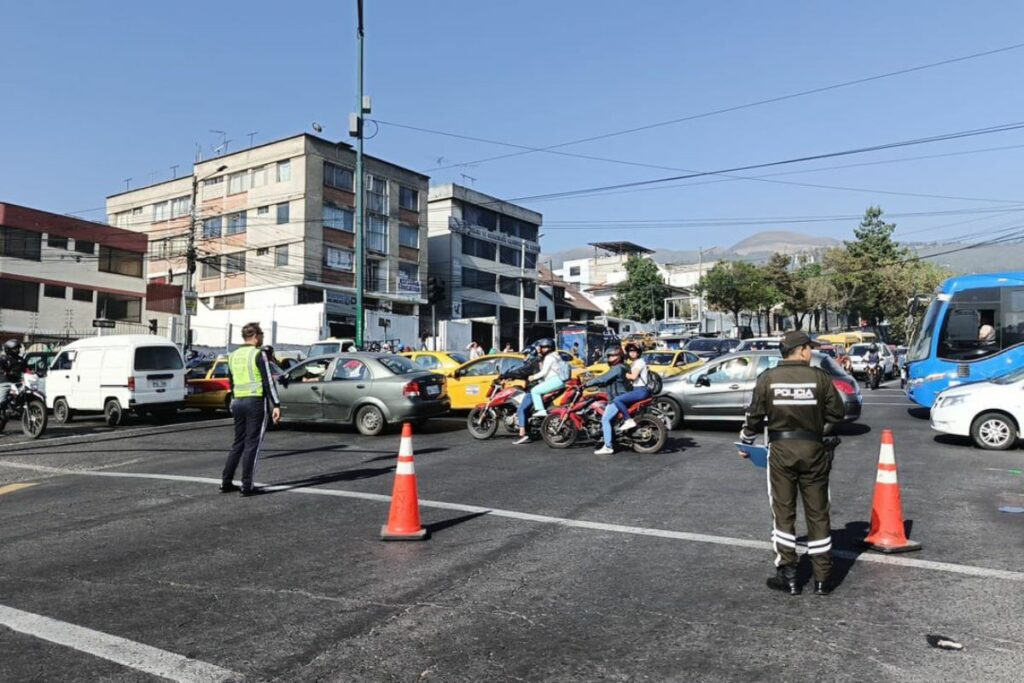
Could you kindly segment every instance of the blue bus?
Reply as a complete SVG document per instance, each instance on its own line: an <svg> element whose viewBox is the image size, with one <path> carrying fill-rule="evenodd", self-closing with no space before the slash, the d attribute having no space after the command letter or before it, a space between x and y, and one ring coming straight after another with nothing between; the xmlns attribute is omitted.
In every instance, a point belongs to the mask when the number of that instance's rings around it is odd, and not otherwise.
<svg viewBox="0 0 1024 683"><path fill-rule="evenodd" d="M987 380L1024 366L1024 272L1005 272L952 277L939 286L924 316L920 329L913 336L908 349L906 395L916 403L930 409L939 393L950 386Z"/></svg>

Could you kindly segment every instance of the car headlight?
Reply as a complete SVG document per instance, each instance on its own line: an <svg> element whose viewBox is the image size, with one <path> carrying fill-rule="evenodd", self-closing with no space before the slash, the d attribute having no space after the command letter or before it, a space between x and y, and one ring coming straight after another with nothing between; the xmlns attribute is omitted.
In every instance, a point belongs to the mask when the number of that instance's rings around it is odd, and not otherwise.
<svg viewBox="0 0 1024 683"><path fill-rule="evenodd" d="M962 404L966 402L967 396L962 394L960 395L956 395L941 397L938 402L938 407L943 408L949 407Z"/></svg>

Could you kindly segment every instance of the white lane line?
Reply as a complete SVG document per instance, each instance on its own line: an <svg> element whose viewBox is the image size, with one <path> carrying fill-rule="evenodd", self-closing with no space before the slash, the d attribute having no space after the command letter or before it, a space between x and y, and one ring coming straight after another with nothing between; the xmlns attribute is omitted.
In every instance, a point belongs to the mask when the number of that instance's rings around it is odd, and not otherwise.
<svg viewBox="0 0 1024 683"><path fill-rule="evenodd" d="M769 542L723 536L622 525L573 519L442 501L420 499L420 506L425 507L480 514L567 527L729 546L771 551L773 546ZM888 555L881 555L838 550L834 554L845 559L900 566L971 576L1019 581L1024 581L1024 572L1006 570ZM0 462L0 465L77 475L119 478L148 479L221 485L220 478L215 478L180 475L95 471L62 470L50 467ZM296 488L285 485L268 485L256 483L267 491L339 497L390 503L391 497L386 495L336 489ZM798 544L798 553L806 552L806 546Z"/></svg>
<svg viewBox="0 0 1024 683"><path fill-rule="evenodd" d="M244 680L240 674L220 667L126 639L36 614L0 605L0 624L14 631L29 635L111 661L129 668L182 683L212 683Z"/></svg>

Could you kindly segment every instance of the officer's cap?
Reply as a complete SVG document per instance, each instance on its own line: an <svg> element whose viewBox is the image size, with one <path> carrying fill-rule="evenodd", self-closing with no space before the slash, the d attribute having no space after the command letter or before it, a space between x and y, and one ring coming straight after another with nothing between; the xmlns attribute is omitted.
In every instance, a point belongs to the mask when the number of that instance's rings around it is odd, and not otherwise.
<svg viewBox="0 0 1024 683"><path fill-rule="evenodd" d="M786 356L795 349L805 345L809 345L813 348L818 348L820 344L814 341L803 331L790 331L785 334L780 346L783 356Z"/></svg>

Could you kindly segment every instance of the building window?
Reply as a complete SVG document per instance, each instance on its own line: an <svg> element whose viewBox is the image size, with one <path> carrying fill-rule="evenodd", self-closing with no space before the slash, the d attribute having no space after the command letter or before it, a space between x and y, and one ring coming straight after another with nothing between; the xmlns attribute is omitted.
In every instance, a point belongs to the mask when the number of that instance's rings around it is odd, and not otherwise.
<svg viewBox="0 0 1024 683"><path fill-rule="evenodd" d="M269 206L261 206L257 208L257 215L260 216L268 215L269 213Z"/></svg>
<svg viewBox="0 0 1024 683"><path fill-rule="evenodd" d="M93 255L95 251L95 242L80 240L76 239L74 250L82 254Z"/></svg>
<svg viewBox="0 0 1024 683"><path fill-rule="evenodd" d="M386 264L382 260L366 260L365 287L371 291L384 292L388 292L387 281L387 273Z"/></svg>
<svg viewBox="0 0 1024 683"><path fill-rule="evenodd" d="M45 284L43 293L44 297L60 299L66 299L66 287L61 285Z"/></svg>
<svg viewBox="0 0 1024 683"><path fill-rule="evenodd" d="M461 248L463 254L494 261L497 253L497 246L495 243L467 236L462 236L462 244Z"/></svg>
<svg viewBox="0 0 1024 683"><path fill-rule="evenodd" d="M131 215L134 216L141 216L143 211L143 207L136 207L131 210Z"/></svg>
<svg viewBox="0 0 1024 683"><path fill-rule="evenodd" d="M353 189L353 172L349 169L324 161L324 184L327 186L351 192Z"/></svg>
<svg viewBox="0 0 1024 683"><path fill-rule="evenodd" d="M244 308L244 293L239 293L235 294L218 296L213 297L212 306L213 310L238 310Z"/></svg>
<svg viewBox="0 0 1024 683"><path fill-rule="evenodd" d="M33 312L38 312L39 304L39 283L0 278L0 308Z"/></svg>
<svg viewBox="0 0 1024 683"><path fill-rule="evenodd" d="M245 252L236 252L236 253L224 255L224 273L228 276L244 273L246 269L246 256Z"/></svg>
<svg viewBox="0 0 1024 683"><path fill-rule="evenodd" d="M201 268L200 279L215 279L220 277L221 269L220 265L221 261L221 256L211 256L201 260Z"/></svg>
<svg viewBox="0 0 1024 683"><path fill-rule="evenodd" d="M103 292L98 292L96 303L96 318L104 319L137 322L141 322L141 299L133 297Z"/></svg>
<svg viewBox="0 0 1024 683"><path fill-rule="evenodd" d="M245 233L246 231L247 215L245 211L243 211L227 215L227 224L226 235L231 235Z"/></svg>
<svg viewBox="0 0 1024 683"><path fill-rule="evenodd" d="M401 246L419 249L419 227L404 224L400 224L399 229L399 243Z"/></svg>
<svg viewBox="0 0 1024 683"><path fill-rule="evenodd" d="M93 290L80 288L73 288L72 293L72 299L76 301L87 302L92 303L93 299Z"/></svg>
<svg viewBox="0 0 1024 683"><path fill-rule="evenodd" d="M387 254L388 236L388 220L386 216L371 215L367 216L366 244L368 250L383 254Z"/></svg>
<svg viewBox="0 0 1024 683"><path fill-rule="evenodd" d="M505 234L512 236L519 237L528 241L537 242L538 227L537 225L516 219L506 215L502 215L500 219L500 231Z"/></svg>
<svg viewBox="0 0 1024 683"><path fill-rule="evenodd" d="M252 188L261 187L267 184L267 169L265 165L252 170L251 185Z"/></svg>
<svg viewBox="0 0 1024 683"><path fill-rule="evenodd" d="M505 246L501 246L500 251L500 259L501 263L517 267L520 267L521 263L521 249Z"/></svg>
<svg viewBox="0 0 1024 683"><path fill-rule="evenodd" d="M220 238L222 234L222 217L218 216L203 220L202 238L207 239L213 239Z"/></svg>
<svg viewBox="0 0 1024 683"><path fill-rule="evenodd" d="M581 266L571 266L569 269L569 277L579 277L581 274Z"/></svg>
<svg viewBox="0 0 1024 683"><path fill-rule="evenodd" d="M408 294L420 294L421 290L421 284L419 281L419 265L401 262L398 265L398 292Z"/></svg>
<svg viewBox="0 0 1024 683"><path fill-rule="evenodd" d="M345 208L326 202L323 206L323 223L325 227L350 232L354 232L354 213L352 209Z"/></svg>
<svg viewBox="0 0 1024 683"><path fill-rule="evenodd" d="M537 260L538 254L535 252L526 251L526 255L525 264L525 268L528 269L535 270L537 266Z"/></svg>
<svg viewBox="0 0 1024 683"><path fill-rule="evenodd" d="M69 250L69 239L70 238L47 234L47 247L65 250Z"/></svg>
<svg viewBox="0 0 1024 683"><path fill-rule="evenodd" d="M497 229L498 218L498 214L487 209L470 204L463 204L463 221L468 224L484 228L493 231Z"/></svg>
<svg viewBox="0 0 1024 683"><path fill-rule="evenodd" d="M290 203L287 202L276 205L276 224L288 224L290 220Z"/></svg>
<svg viewBox="0 0 1024 683"><path fill-rule="evenodd" d="M389 213L388 207L387 184L387 180L377 176L367 175L366 200L367 206L367 210L374 213L386 215Z"/></svg>
<svg viewBox="0 0 1024 683"><path fill-rule="evenodd" d="M248 176L247 172L244 171L228 175L228 195L238 194L246 191L246 180Z"/></svg>
<svg viewBox="0 0 1024 683"><path fill-rule="evenodd" d="M98 271L112 273L133 277L143 277L143 254L104 246L100 244Z"/></svg>
<svg viewBox="0 0 1024 683"><path fill-rule="evenodd" d="M500 276L499 281L499 289L500 293L508 295L519 295L519 278L513 277Z"/></svg>
<svg viewBox="0 0 1024 683"><path fill-rule="evenodd" d="M462 286L466 288L471 288L494 292L496 284L496 277L493 273L489 273L472 268L462 267Z"/></svg>
<svg viewBox="0 0 1024 683"><path fill-rule="evenodd" d="M127 228L130 224L130 212L121 212L108 217L108 223L116 227Z"/></svg>
<svg viewBox="0 0 1024 683"><path fill-rule="evenodd" d="M324 266L330 269L345 272L353 272L353 266L354 256L352 251L328 246L325 247Z"/></svg>
<svg viewBox="0 0 1024 683"><path fill-rule="evenodd" d="M34 232L8 227L0 227L0 255L29 260L41 261L42 233Z"/></svg>
<svg viewBox="0 0 1024 683"><path fill-rule="evenodd" d="M209 187L213 187L221 184L224 180L224 176L218 176L216 177L203 180L203 184L204 188Z"/></svg>
<svg viewBox="0 0 1024 683"><path fill-rule="evenodd" d="M170 209L169 202L161 202L153 205L153 222L168 220L170 216Z"/></svg>
<svg viewBox="0 0 1024 683"><path fill-rule="evenodd" d="M536 283L530 280L526 280L524 283L524 298L529 299L534 299L536 295Z"/></svg>
<svg viewBox="0 0 1024 683"><path fill-rule="evenodd" d="M187 244L187 237L181 236L172 238L151 242L151 253L157 258L165 259L178 257L184 255Z"/></svg>
<svg viewBox="0 0 1024 683"><path fill-rule="evenodd" d="M269 254L269 248L258 248L256 251L256 256L265 256Z"/></svg>
<svg viewBox="0 0 1024 683"><path fill-rule="evenodd" d="M322 303L324 299L323 290L304 287L299 287L297 290L297 304Z"/></svg>
<svg viewBox="0 0 1024 683"><path fill-rule="evenodd" d="M187 196L171 199L171 218L181 217L189 214L191 210L191 198Z"/></svg>
<svg viewBox="0 0 1024 683"><path fill-rule="evenodd" d="M289 182L291 179L290 164L290 160L285 160L283 161L277 162L276 169L276 182Z"/></svg>
<svg viewBox="0 0 1024 683"><path fill-rule="evenodd" d="M275 266L280 267L287 266L289 262L289 249L287 244L276 246L275 249Z"/></svg>
<svg viewBox="0 0 1024 683"><path fill-rule="evenodd" d="M399 204L400 208L412 211L419 211L419 193L417 190L400 185L399 190L400 194L399 199Z"/></svg>
<svg viewBox="0 0 1024 683"><path fill-rule="evenodd" d="M462 317L467 318L495 317L497 311L496 306L473 301L464 301L462 303Z"/></svg>

